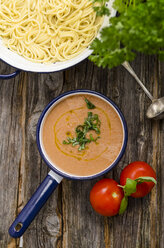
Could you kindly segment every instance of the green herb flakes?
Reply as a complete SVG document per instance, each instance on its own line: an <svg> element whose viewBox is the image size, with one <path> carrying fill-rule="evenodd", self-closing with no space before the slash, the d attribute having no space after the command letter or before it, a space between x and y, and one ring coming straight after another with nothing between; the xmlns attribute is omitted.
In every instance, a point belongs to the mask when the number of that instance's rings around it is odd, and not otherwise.
<svg viewBox="0 0 164 248"><path fill-rule="evenodd" d="M93 109L97 107L92 103L86 98L85 97L85 101L87 105L88 110L89 109Z"/></svg>
<svg viewBox="0 0 164 248"><path fill-rule="evenodd" d="M96 132L95 133L99 135L100 134L100 130L101 122L97 114L93 114L92 112L88 112L88 116L89 117L85 118L83 125L78 125L75 129L76 137L73 138L67 137L67 140L63 140L63 144L71 144L73 147L77 145L79 146L78 150L80 151L85 149L86 148L86 144L93 142L96 142L100 137L101 136L97 136L95 139L91 133L89 135L88 132L92 130ZM87 135L88 133L88 137Z"/></svg>

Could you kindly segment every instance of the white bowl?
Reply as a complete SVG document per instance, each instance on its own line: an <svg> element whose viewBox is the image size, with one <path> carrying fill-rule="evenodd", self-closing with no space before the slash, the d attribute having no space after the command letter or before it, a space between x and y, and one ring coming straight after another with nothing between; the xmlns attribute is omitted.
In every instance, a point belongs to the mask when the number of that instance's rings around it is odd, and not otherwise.
<svg viewBox="0 0 164 248"><path fill-rule="evenodd" d="M33 72L43 72L45 73L58 71L66 69L76 64L77 64L85 59L90 55L91 55L92 51L91 49L87 48L80 54L74 58L63 62L57 62L52 64L48 64L38 63L32 62L28 60L14 52L13 52L3 45L3 43L1 39L0 40L0 59L12 66L21 70ZM116 12L112 7L112 5L113 1L109 1L107 5L110 11L110 15L111 17L115 16ZM109 25L109 17L105 16L103 24L100 30L104 27ZM99 38L99 33L98 36Z"/></svg>

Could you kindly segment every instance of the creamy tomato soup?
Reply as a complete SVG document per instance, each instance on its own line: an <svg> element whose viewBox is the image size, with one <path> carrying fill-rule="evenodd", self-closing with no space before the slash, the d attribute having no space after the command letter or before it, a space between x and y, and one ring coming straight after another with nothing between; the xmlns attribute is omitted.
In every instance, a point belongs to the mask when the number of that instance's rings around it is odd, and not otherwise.
<svg viewBox="0 0 164 248"><path fill-rule="evenodd" d="M78 95L70 96L64 99L60 102L50 111L43 124L42 134L43 146L50 161L60 170L68 174L79 176L88 176L99 173L104 170L112 164L120 152L123 142L123 129L121 121L116 112L106 101L98 97L91 95L80 94ZM78 150L79 146L77 145L73 147L71 144L63 144L63 141L70 137L71 139L76 136L75 128L79 125L83 124L88 115L88 112L92 112L93 114L97 114L101 123L99 136L93 131L88 131L93 134L93 138L100 136L101 137L94 142L86 143L85 149L80 151ZM85 97L97 107L93 109L88 109L85 101Z"/></svg>

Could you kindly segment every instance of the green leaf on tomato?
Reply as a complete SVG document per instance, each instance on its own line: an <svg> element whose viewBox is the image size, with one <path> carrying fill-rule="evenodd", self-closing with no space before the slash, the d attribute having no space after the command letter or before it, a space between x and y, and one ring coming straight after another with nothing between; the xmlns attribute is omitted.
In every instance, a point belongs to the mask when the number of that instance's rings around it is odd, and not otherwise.
<svg viewBox="0 0 164 248"><path fill-rule="evenodd" d="M131 194L136 192L137 181L136 183L136 181L129 178L127 178L126 183L125 187L124 185L124 190L125 196L130 196Z"/></svg>
<svg viewBox="0 0 164 248"><path fill-rule="evenodd" d="M145 182L154 182L152 183L157 184L157 181L152 177L138 177L140 178L136 178L135 180L137 183L137 184Z"/></svg>
<svg viewBox="0 0 164 248"><path fill-rule="evenodd" d="M125 211L127 207L128 203L128 197L126 196L124 196L121 202L119 211L119 215L123 214Z"/></svg>

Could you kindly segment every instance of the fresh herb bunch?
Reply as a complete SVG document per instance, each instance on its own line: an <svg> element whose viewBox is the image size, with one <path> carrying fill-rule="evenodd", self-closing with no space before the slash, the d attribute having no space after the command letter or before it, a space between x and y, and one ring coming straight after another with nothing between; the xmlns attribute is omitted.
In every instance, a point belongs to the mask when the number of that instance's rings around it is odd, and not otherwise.
<svg viewBox="0 0 164 248"><path fill-rule="evenodd" d="M78 125L75 130L76 134L76 137L73 138L67 137L67 141L65 140L64 139L63 144L72 144L72 146L74 146L79 145L79 146L78 150L80 151L85 149L85 145L88 143L92 142L96 142L100 137L100 136L95 137L97 138L93 138L93 136L90 132L89 137L89 138L86 137L87 133L92 130L95 131L96 134L100 134L100 128L101 122L97 114L93 114L92 112L88 112L88 116L89 117L85 118L84 123L83 125Z"/></svg>
<svg viewBox="0 0 164 248"><path fill-rule="evenodd" d="M110 26L102 29L100 39L96 38L91 45L91 49L93 49L93 53L89 59L99 66L112 68L121 64L125 61L132 61L136 56L137 52L151 55L155 54L159 55L160 59L164 59L164 0L145 0L147 1L139 0L115 0L113 5L115 9L119 12L119 16L117 17L110 18ZM98 13L107 14L104 10L105 4L103 0L94 0L94 2L101 2L103 6L102 11L98 10Z"/></svg>

